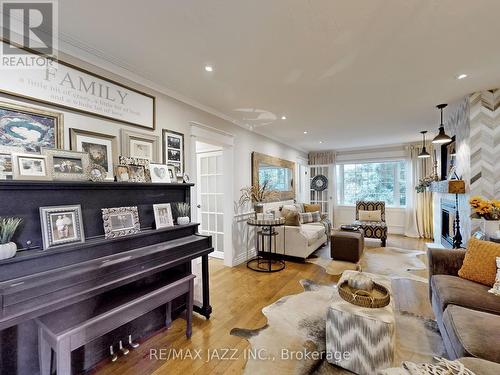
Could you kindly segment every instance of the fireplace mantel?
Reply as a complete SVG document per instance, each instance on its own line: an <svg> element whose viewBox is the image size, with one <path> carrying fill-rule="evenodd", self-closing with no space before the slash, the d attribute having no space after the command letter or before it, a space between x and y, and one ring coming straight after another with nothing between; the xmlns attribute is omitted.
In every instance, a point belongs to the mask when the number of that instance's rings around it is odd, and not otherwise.
<svg viewBox="0 0 500 375"><path fill-rule="evenodd" d="M436 181L431 183L430 190L431 192L449 194L465 194L465 180L445 180L443 181Z"/></svg>

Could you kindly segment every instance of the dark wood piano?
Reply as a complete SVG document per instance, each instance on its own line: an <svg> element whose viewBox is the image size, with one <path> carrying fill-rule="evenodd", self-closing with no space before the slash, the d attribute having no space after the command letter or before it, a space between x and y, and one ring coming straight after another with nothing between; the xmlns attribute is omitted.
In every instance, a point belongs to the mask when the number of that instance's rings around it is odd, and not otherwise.
<svg viewBox="0 0 500 375"><path fill-rule="evenodd" d="M21 216L24 220L14 239L21 251L13 258L0 261L0 374L35 374L39 373L38 364L36 329L33 319L64 307L87 300L94 304L114 291L137 290L142 287L149 290L160 280L164 283L165 277L174 280L192 272L191 261L201 258L202 278L197 281L202 287L202 301L195 301L195 310L208 319L212 310L209 301L208 270L208 254L213 251L210 237L197 234L199 225L195 223L156 230L152 205L159 203L189 202L191 184L155 184L64 182L31 182L5 181L0 183L0 216ZM108 355L110 346L131 334L136 339L144 338L164 327L166 309L158 308L73 352L73 373L86 371ZM63 246L43 251L41 247L41 233L39 207L68 205L81 204L86 243ZM105 240L100 208L138 206L142 232L133 235ZM173 304L174 313L183 310L183 300Z"/></svg>

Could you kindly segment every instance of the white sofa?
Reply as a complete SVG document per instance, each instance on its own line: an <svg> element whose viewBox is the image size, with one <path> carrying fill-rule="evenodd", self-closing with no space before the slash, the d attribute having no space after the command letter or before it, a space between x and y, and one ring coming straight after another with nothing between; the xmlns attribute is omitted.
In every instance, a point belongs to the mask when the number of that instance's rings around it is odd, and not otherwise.
<svg viewBox="0 0 500 375"><path fill-rule="evenodd" d="M304 259L306 258L319 248L329 241L325 232L325 228L323 224L319 222L315 223L302 224L299 226L290 226L276 227L279 234L277 237L277 253L285 254L285 255ZM279 207L285 205L293 205L293 201L287 201L285 202L275 202L266 204L264 208L265 211L270 209L275 211L278 214L280 214Z"/></svg>

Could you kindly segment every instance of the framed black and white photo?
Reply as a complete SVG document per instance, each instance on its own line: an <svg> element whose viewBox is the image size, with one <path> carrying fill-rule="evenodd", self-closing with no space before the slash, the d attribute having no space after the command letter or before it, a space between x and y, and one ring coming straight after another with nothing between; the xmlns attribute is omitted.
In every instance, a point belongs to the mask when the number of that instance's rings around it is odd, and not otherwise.
<svg viewBox="0 0 500 375"><path fill-rule="evenodd" d="M140 225L137 207L132 207L106 208L102 209L102 215L104 226L105 238L114 238L128 235L140 232Z"/></svg>
<svg viewBox="0 0 500 375"><path fill-rule="evenodd" d="M147 159L131 157L123 156L119 156L119 165L127 165L129 170L129 182L151 182L150 169L150 161Z"/></svg>
<svg viewBox="0 0 500 375"><path fill-rule="evenodd" d="M40 207L41 229L44 250L58 246L74 243L81 243L85 242L82 218L81 207L80 205L69 205L63 206Z"/></svg>
<svg viewBox="0 0 500 375"><path fill-rule="evenodd" d="M151 163L150 168L151 182L156 183L168 183L172 182L168 169L168 166L164 164L155 164Z"/></svg>
<svg viewBox="0 0 500 375"><path fill-rule="evenodd" d="M176 171L175 167L171 166L168 166L168 175L171 182L177 182L177 178Z"/></svg>
<svg viewBox="0 0 500 375"><path fill-rule="evenodd" d="M126 156L140 158L148 159L153 162L157 162L160 161L160 144L159 137L151 134L140 133L131 131L126 129L121 129L120 133L121 141L121 154Z"/></svg>
<svg viewBox="0 0 500 375"><path fill-rule="evenodd" d="M24 151L21 147L5 146L0 146L0 180L13 180L13 164L12 153L23 153Z"/></svg>
<svg viewBox="0 0 500 375"><path fill-rule="evenodd" d="M184 135L181 133L165 129L164 128L162 133L163 141L163 163L172 166L176 169L176 174L184 174Z"/></svg>
<svg viewBox="0 0 500 375"><path fill-rule="evenodd" d="M154 204L153 206L155 221L156 229L174 226L172 213L171 206L168 202L167 204Z"/></svg>
<svg viewBox="0 0 500 375"><path fill-rule="evenodd" d="M72 150L81 152L85 152L89 154L89 159L91 164L99 165L104 168L106 175L106 180L113 181L113 165L117 160L117 151L116 136L92 132L72 128L70 131L70 145Z"/></svg>
<svg viewBox="0 0 500 375"><path fill-rule="evenodd" d="M47 163L47 158L45 155L31 154L12 154L13 168L13 180L51 180L51 176L48 172Z"/></svg>
<svg viewBox="0 0 500 375"><path fill-rule="evenodd" d="M51 176L53 180L80 180L84 181L89 179L88 175L90 163L89 158L89 154L85 152L70 151L55 149L48 149L42 148L42 155L47 156L47 164L48 172Z"/></svg>
<svg viewBox="0 0 500 375"><path fill-rule="evenodd" d="M40 152L41 148L63 148L63 116L61 113L53 112L25 106L2 102L0 105L0 146L20 147L25 152Z"/></svg>
<svg viewBox="0 0 500 375"><path fill-rule="evenodd" d="M128 165L117 165L115 169L115 174L117 183L118 182L130 182L129 168Z"/></svg>

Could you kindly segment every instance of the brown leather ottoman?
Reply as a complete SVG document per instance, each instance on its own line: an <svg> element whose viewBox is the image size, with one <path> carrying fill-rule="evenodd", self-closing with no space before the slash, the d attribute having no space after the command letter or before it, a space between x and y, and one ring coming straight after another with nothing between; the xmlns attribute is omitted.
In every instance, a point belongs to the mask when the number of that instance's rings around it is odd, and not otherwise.
<svg viewBox="0 0 500 375"><path fill-rule="evenodd" d="M363 253L364 247L364 234L360 231L347 231L333 230L331 234L331 257L336 260L346 261L356 263L358 262Z"/></svg>

